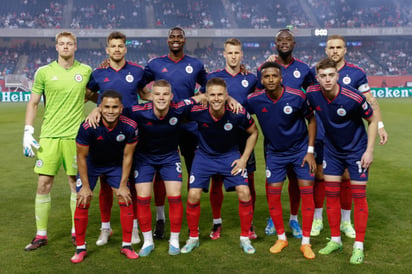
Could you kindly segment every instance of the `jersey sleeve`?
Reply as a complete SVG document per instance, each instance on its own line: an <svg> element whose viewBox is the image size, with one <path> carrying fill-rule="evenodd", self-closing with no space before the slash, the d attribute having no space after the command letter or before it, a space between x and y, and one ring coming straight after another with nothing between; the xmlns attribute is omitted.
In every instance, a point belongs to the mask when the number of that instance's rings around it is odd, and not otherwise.
<svg viewBox="0 0 412 274"><path fill-rule="evenodd" d="M362 73L362 77L360 79L357 84L357 88L361 93L365 93L370 91L370 88L368 82L367 77L365 73Z"/></svg>
<svg viewBox="0 0 412 274"><path fill-rule="evenodd" d="M90 131L87 129L91 128L88 122L83 122L80 126L78 133L76 137L76 143L85 146L89 146L90 144Z"/></svg>
<svg viewBox="0 0 412 274"><path fill-rule="evenodd" d="M365 97L364 96L361 104L362 112L362 114L361 112L362 117L366 119L370 118L373 114L373 110L369 103L367 101Z"/></svg>
<svg viewBox="0 0 412 274"><path fill-rule="evenodd" d="M41 95L44 93L45 86L44 79L44 73L43 73L45 68L39 68L36 72L34 76L34 80L32 88L32 92L36 94Z"/></svg>
<svg viewBox="0 0 412 274"><path fill-rule="evenodd" d="M93 92L98 92L99 90L99 86L97 81L96 80L96 76L95 78L96 71L94 71L91 75L89 81L87 85L87 88Z"/></svg>

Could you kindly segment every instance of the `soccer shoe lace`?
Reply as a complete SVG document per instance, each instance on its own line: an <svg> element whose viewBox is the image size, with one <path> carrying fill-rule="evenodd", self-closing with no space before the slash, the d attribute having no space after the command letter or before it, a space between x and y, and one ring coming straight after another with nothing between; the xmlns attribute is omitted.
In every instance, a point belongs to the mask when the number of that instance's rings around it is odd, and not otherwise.
<svg viewBox="0 0 412 274"><path fill-rule="evenodd" d="M35 250L41 247L42 246L47 245L48 241L47 237L43 238L41 238L38 236L37 236L27 245L26 245L24 250L26 251L30 251Z"/></svg>
<svg viewBox="0 0 412 274"><path fill-rule="evenodd" d="M120 253L124 255L129 259L135 259L139 258L139 254L138 254L133 250L131 246L125 246L120 249Z"/></svg>
<svg viewBox="0 0 412 274"><path fill-rule="evenodd" d="M311 233L310 231L310 236L319 236L321 231L323 230L323 221L320 219L314 219L312 224Z"/></svg>
<svg viewBox="0 0 412 274"><path fill-rule="evenodd" d="M310 259L314 259L315 257L315 255L312 249L311 250L311 245L309 244L303 244L305 245L301 245L300 249L303 254L305 258Z"/></svg>
<svg viewBox="0 0 412 274"><path fill-rule="evenodd" d="M269 236L272 235L276 235L276 231L272 218L269 217L267 220L267 224L265 228L265 234Z"/></svg>
<svg viewBox="0 0 412 274"><path fill-rule="evenodd" d="M364 254L363 250L358 248L354 248L352 252L352 255L350 259L350 263L353 264L362 264L364 259Z"/></svg>
<svg viewBox="0 0 412 274"><path fill-rule="evenodd" d="M321 254L325 255L330 254L335 251L341 251L343 247L343 245L338 243L334 241L329 241L325 247L319 250L319 254Z"/></svg>
<svg viewBox="0 0 412 274"><path fill-rule="evenodd" d="M186 243L181 250L181 253L189 253L195 248L199 247L199 239L197 239L189 238L186 242Z"/></svg>
<svg viewBox="0 0 412 274"><path fill-rule="evenodd" d="M346 221L345 222L341 222L340 228L341 232L343 232L344 233L346 237L354 239L355 237L356 239L356 233L351 223L352 222Z"/></svg>
<svg viewBox="0 0 412 274"><path fill-rule="evenodd" d="M108 243L109 238L112 236L113 232L111 228L107 229L101 228L101 232L96 243L97 246L102 246Z"/></svg>
<svg viewBox="0 0 412 274"><path fill-rule="evenodd" d="M252 225L250 228L249 232L248 233L248 238L251 240L257 239L258 237L258 235L256 234L254 226Z"/></svg>
<svg viewBox="0 0 412 274"><path fill-rule="evenodd" d="M178 247L176 247L171 244L169 244L169 247L168 254L173 256L176 255L180 254L180 248Z"/></svg>
<svg viewBox="0 0 412 274"><path fill-rule="evenodd" d="M291 228L293 237L298 238L298 239L302 238L302 232L301 228L299 224L296 220L290 220L289 223L289 227Z"/></svg>
<svg viewBox="0 0 412 274"><path fill-rule="evenodd" d="M131 243L134 244L139 244L141 241L139 235L139 231L137 227L134 227L132 232L132 236Z"/></svg>
<svg viewBox="0 0 412 274"><path fill-rule="evenodd" d="M256 251L254 247L252 245L250 240L248 239L244 239L240 240L240 246L246 254L254 254Z"/></svg>
<svg viewBox="0 0 412 274"><path fill-rule="evenodd" d="M220 238L221 231L222 229L222 225L220 224L213 224L213 226L209 236L212 240L215 240Z"/></svg>
<svg viewBox="0 0 412 274"><path fill-rule="evenodd" d="M71 257L71 262L74 263L78 263L82 262L87 255L87 251L84 249L79 249L81 250L76 250L75 254Z"/></svg>
<svg viewBox="0 0 412 274"><path fill-rule="evenodd" d="M154 230L153 237L156 239L164 239L164 229L165 221L163 220L157 220L156 223L155 232Z"/></svg>
<svg viewBox="0 0 412 274"><path fill-rule="evenodd" d="M139 254L141 257L145 257L149 255L150 255L150 254L154 249L154 244L152 244L147 246L143 248L141 248L141 251L140 249Z"/></svg>
<svg viewBox="0 0 412 274"><path fill-rule="evenodd" d="M273 253L280 253L284 248L288 246L288 241L286 240L282 240L278 239L274 245L270 248L270 252Z"/></svg>

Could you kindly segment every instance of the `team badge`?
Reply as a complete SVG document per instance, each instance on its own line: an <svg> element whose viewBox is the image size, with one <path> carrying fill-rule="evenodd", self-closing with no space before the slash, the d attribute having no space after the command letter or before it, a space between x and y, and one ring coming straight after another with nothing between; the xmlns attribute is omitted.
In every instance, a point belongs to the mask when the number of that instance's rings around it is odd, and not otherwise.
<svg viewBox="0 0 412 274"><path fill-rule="evenodd" d="M362 104L362 108L365 110L369 109L368 108L368 106L367 102L365 102Z"/></svg>
<svg viewBox="0 0 412 274"><path fill-rule="evenodd" d="M194 175L191 175L190 177L189 184L192 184L195 180L195 179Z"/></svg>
<svg viewBox="0 0 412 274"><path fill-rule="evenodd" d="M169 119L169 124L173 126L177 124L178 120L176 117L173 117Z"/></svg>
<svg viewBox="0 0 412 274"><path fill-rule="evenodd" d="M245 79L241 81L241 85L245 88L247 88L249 86L249 82Z"/></svg>
<svg viewBox="0 0 412 274"><path fill-rule="evenodd" d="M192 103L193 102L189 99L184 99L184 103L187 105L191 105Z"/></svg>
<svg viewBox="0 0 412 274"><path fill-rule="evenodd" d="M301 76L301 75L300 71L296 69L293 73L293 76L296 78L300 78Z"/></svg>
<svg viewBox="0 0 412 274"><path fill-rule="evenodd" d="M337 115L341 116L342 117L346 116L346 110L343 108L338 108L337 111Z"/></svg>
<svg viewBox="0 0 412 274"><path fill-rule="evenodd" d="M82 186L82 182L80 178L79 177L76 181L76 187L81 187Z"/></svg>
<svg viewBox="0 0 412 274"><path fill-rule="evenodd" d="M342 81L345 85L349 85L351 83L351 79L348 75L346 76L342 79Z"/></svg>
<svg viewBox="0 0 412 274"><path fill-rule="evenodd" d="M125 135L123 134L119 134L118 136L117 134L116 141L121 142L125 140Z"/></svg>
<svg viewBox="0 0 412 274"><path fill-rule="evenodd" d="M187 65L185 69L186 72L190 74L193 73L193 67L191 65Z"/></svg>
<svg viewBox="0 0 412 274"><path fill-rule="evenodd" d="M74 79L75 81L80 83L81 81L82 83L83 78L81 74L76 74L74 77Z"/></svg>
<svg viewBox="0 0 412 274"><path fill-rule="evenodd" d="M270 170L266 169L266 178L270 178L271 177L271 173Z"/></svg>
<svg viewBox="0 0 412 274"><path fill-rule="evenodd" d="M288 115L289 115L293 112L293 108L290 106L288 105L283 108L283 112Z"/></svg>
<svg viewBox="0 0 412 274"><path fill-rule="evenodd" d="M43 166L43 161L39 159L40 160L37 160L35 165L36 165L37 168L42 168Z"/></svg>
<svg viewBox="0 0 412 274"><path fill-rule="evenodd" d="M125 79L128 83L132 83L134 80L134 79L133 75L129 74L127 75L126 75Z"/></svg>
<svg viewBox="0 0 412 274"><path fill-rule="evenodd" d="M232 130L233 126L231 123L227 122L224 126L224 128L227 132L228 131Z"/></svg>
<svg viewBox="0 0 412 274"><path fill-rule="evenodd" d="M134 170L134 178L136 178L140 175L139 174L138 170Z"/></svg>

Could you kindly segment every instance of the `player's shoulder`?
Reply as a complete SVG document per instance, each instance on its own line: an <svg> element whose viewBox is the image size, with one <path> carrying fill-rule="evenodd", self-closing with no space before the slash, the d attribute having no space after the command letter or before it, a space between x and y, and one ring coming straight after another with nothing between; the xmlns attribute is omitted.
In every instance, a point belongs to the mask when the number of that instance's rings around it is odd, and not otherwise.
<svg viewBox="0 0 412 274"><path fill-rule="evenodd" d="M363 101L364 97L358 90L353 88L350 86L343 86L345 85L341 86L341 94L346 97L359 103L360 103Z"/></svg>
<svg viewBox="0 0 412 274"><path fill-rule="evenodd" d="M83 129L87 131L88 130L94 129L90 124L89 122L85 120L85 121L82 122L81 127Z"/></svg>
<svg viewBox="0 0 412 274"><path fill-rule="evenodd" d="M306 97L304 92L301 90L293 88L286 86L285 87L285 92L289 94L298 96L304 98Z"/></svg>
<svg viewBox="0 0 412 274"><path fill-rule="evenodd" d="M119 120L122 123L133 128L133 129L137 128L137 122L123 115L120 115Z"/></svg>
<svg viewBox="0 0 412 274"><path fill-rule="evenodd" d="M149 58L148 64L151 64L163 61L163 60L168 58L168 56L166 55L162 55L160 56L154 57L150 59Z"/></svg>
<svg viewBox="0 0 412 274"><path fill-rule="evenodd" d="M294 61L295 65L305 69L309 71L310 71L310 69L309 65L304 62L303 61L299 59L294 57Z"/></svg>
<svg viewBox="0 0 412 274"><path fill-rule="evenodd" d="M193 105L192 109L191 107L191 112L200 112L208 110L208 107L204 106L200 104L195 104L197 105Z"/></svg>
<svg viewBox="0 0 412 274"><path fill-rule="evenodd" d="M140 65L134 62L128 61L126 63L126 66L131 66L129 67L135 68L141 70L144 68Z"/></svg>
<svg viewBox="0 0 412 274"><path fill-rule="evenodd" d="M92 70L91 66L88 65L77 60L75 60L73 65L79 67L84 70L91 72Z"/></svg>
<svg viewBox="0 0 412 274"><path fill-rule="evenodd" d="M306 94L311 93L312 93L316 92L321 91L320 85L318 84L313 85L309 86L306 90Z"/></svg>
<svg viewBox="0 0 412 274"><path fill-rule="evenodd" d="M224 75L225 71L225 69L218 69L218 70L211 72L207 75L207 78L210 79L218 77L222 77Z"/></svg>
<svg viewBox="0 0 412 274"><path fill-rule="evenodd" d="M149 110L153 109L153 103L151 102L146 102L148 103L139 104L132 106L132 112L136 112L141 111Z"/></svg>
<svg viewBox="0 0 412 274"><path fill-rule="evenodd" d="M363 69L356 65L352 63L346 62L345 63L345 64L343 68L347 70L354 71L358 71L364 73L366 72Z"/></svg>
<svg viewBox="0 0 412 274"><path fill-rule="evenodd" d="M256 97L260 96L265 93L265 90L259 90L261 91L256 91L252 93L249 94L247 98L248 100L251 99L255 98Z"/></svg>

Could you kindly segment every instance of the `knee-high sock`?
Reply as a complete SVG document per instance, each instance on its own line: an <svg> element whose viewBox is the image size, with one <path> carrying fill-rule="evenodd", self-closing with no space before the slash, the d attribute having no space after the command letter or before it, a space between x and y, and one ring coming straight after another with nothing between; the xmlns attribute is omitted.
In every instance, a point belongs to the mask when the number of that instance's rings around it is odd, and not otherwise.
<svg viewBox="0 0 412 274"><path fill-rule="evenodd" d="M47 231L49 214L50 214L51 204L51 197L50 193L44 195L36 194L35 203L35 211L36 223L37 231Z"/></svg>
<svg viewBox="0 0 412 274"><path fill-rule="evenodd" d="M299 187L302 201L302 232L303 236L308 237L310 237L311 228L313 220L314 212L314 207L313 190L313 186L301 186L303 187Z"/></svg>
<svg viewBox="0 0 412 274"><path fill-rule="evenodd" d="M183 208L181 196L180 195L178 196L168 196L169 208L170 229L171 233L178 233L181 231L181 227L183 218Z"/></svg>
<svg viewBox="0 0 412 274"><path fill-rule="evenodd" d="M341 186L341 192L340 197L341 205L341 209L347 210L351 210L352 208L352 197L350 180L348 179L346 179L342 181Z"/></svg>
<svg viewBox="0 0 412 274"><path fill-rule="evenodd" d="M120 211L120 219L122 228L123 236L123 242L127 243L131 243L132 234L133 226L133 216L134 218L133 209L133 204L131 203L127 206L126 203L120 203L119 201Z"/></svg>
<svg viewBox="0 0 412 274"><path fill-rule="evenodd" d="M212 209L213 217L214 219L218 219L221 218L221 211L223 200L224 199L222 187L223 183L223 177L220 175L215 175L214 177L213 175L211 182L210 197L210 201Z"/></svg>
<svg viewBox="0 0 412 274"><path fill-rule="evenodd" d="M248 182L251 196L252 200L253 210L255 209L256 196L255 183L254 176L254 172L248 172Z"/></svg>
<svg viewBox="0 0 412 274"><path fill-rule="evenodd" d="M269 211L277 232L277 234L283 234L285 231L284 227L282 210L281 199L281 195L282 187L274 187L268 186L267 189L268 189L267 193L268 199Z"/></svg>
<svg viewBox="0 0 412 274"><path fill-rule="evenodd" d="M166 191L165 185L163 180L160 175L156 174L153 187L154 191L155 202L155 206L163 206L165 205Z"/></svg>
<svg viewBox="0 0 412 274"><path fill-rule="evenodd" d="M133 210L133 219L138 219L137 206L137 194L136 189L134 184L132 183L130 187L131 196L132 200Z"/></svg>
<svg viewBox="0 0 412 274"><path fill-rule="evenodd" d="M289 181L288 188L290 207L290 214L293 215L297 215L299 210L300 200L300 193L297 179L296 175L293 170L289 170L288 173L288 177Z"/></svg>
<svg viewBox="0 0 412 274"><path fill-rule="evenodd" d="M75 227L74 222L74 216L76 208L77 200L77 193L71 192L70 199L70 205L72 221L72 231L73 231Z"/></svg>
<svg viewBox="0 0 412 274"><path fill-rule="evenodd" d="M186 215L189 231L190 237L199 237L199 233L198 229L200 216L200 202L198 203L193 204L189 202L187 202Z"/></svg>
<svg viewBox="0 0 412 274"><path fill-rule="evenodd" d="M88 213L90 204L86 204L85 208L83 204L76 207L75 214L75 219L74 217L75 225L76 241L76 245L79 246L85 245L85 235L88 223Z"/></svg>
<svg viewBox="0 0 412 274"><path fill-rule="evenodd" d="M239 214L240 220L241 232L240 236L248 237L248 234L252 223L253 217L253 203L251 198L249 201L243 201L239 200Z"/></svg>
<svg viewBox="0 0 412 274"><path fill-rule="evenodd" d="M366 197L366 185L351 185L354 202L354 218L355 224L356 237L355 241L364 242L364 239L367 225L368 215L368 205Z"/></svg>
<svg viewBox="0 0 412 274"><path fill-rule="evenodd" d="M340 237L340 222L341 216L340 193L340 182L331 182L325 181L326 201L326 209L332 237Z"/></svg>
<svg viewBox="0 0 412 274"><path fill-rule="evenodd" d="M315 208L323 208L325 197L325 185L323 180L321 180L315 179L314 190L314 196Z"/></svg>
<svg viewBox="0 0 412 274"><path fill-rule="evenodd" d="M152 219L152 215L150 207L151 199L151 197L141 197L137 196L137 201L138 221L140 226L140 230L143 232L147 232L151 231L152 227L151 225Z"/></svg>
<svg viewBox="0 0 412 274"><path fill-rule="evenodd" d="M111 211L113 203L113 192L111 186L108 184L105 176L100 176L100 183L99 202L101 218L101 222L110 222L111 216Z"/></svg>

